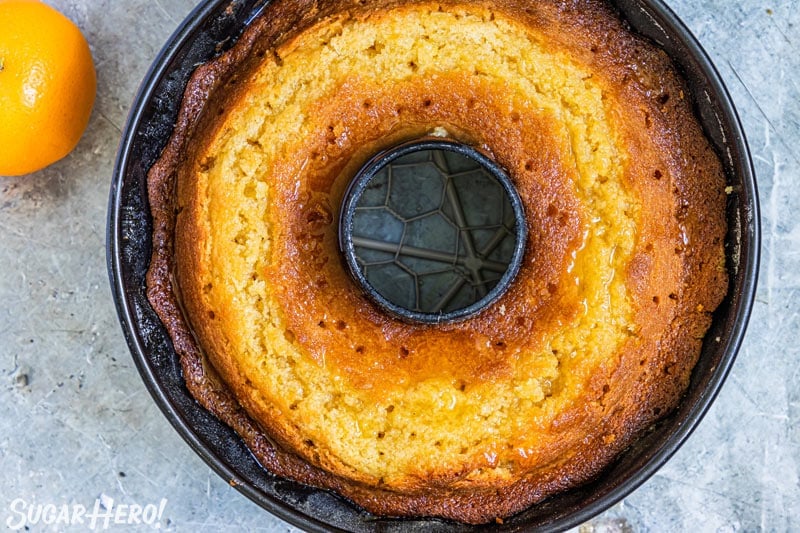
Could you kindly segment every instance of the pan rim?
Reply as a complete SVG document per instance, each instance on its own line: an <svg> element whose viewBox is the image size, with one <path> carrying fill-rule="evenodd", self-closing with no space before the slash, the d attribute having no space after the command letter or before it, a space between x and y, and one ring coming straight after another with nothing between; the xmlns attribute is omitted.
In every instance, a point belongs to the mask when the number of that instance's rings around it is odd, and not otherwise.
<svg viewBox="0 0 800 533"><path fill-rule="evenodd" d="M699 399L692 405L682 423L631 477L575 512L556 517L542 526L544 530L564 530L578 525L611 507L632 493L661 468L685 443L703 419L716 398L734 363L744 337L755 298L760 260L760 217L755 172L742 125L732 99L717 69L699 42L672 10L661 0L635 0L658 17L657 23L694 53L693 57L706 77L713 96L733 137L729 142L739 159L735 173L743 188L741 192L745 222L742 228L739 269L729 289L733 293L733 325L724 338L724 356L712 371ZM126 289L124 274L126 266L123 254L124 229L122 188L127 177L131 153L148 104L169 72L169 68L179 52L214 15L222 10L232 0L205 0L192 10L167 41L148 70L133 101L120 142L112 178L107 219L107 268L117 314L138 371L158 407L189 446L223 479L234 482L236 489L263 508L289 523L310 531L345 531L307 514L240 480L239 474L202 438L161 386L157 371L149 360L133 304ZM519 526L491 526L499 530L513 531ZM267 1L257 3L257 11L266 8L271 3ZM439 519L426 519L433 524L447 524Z"/></svg>

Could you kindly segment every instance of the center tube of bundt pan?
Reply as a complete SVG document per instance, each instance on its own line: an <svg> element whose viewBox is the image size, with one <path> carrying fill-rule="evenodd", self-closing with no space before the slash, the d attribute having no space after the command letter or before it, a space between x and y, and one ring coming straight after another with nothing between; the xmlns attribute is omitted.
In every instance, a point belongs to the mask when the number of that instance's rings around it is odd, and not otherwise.
<svg viewBox="0 0 800 533"><path fill-rule="evenodd" d="M463 320L478 314L494 302L505 292L519 270L525 246L527 227L521 200L512 182L502 167L473 147L447 138L427 137L399 145L375 155L359 171L350 183L343 200L339 226L340 247L351 275L367 296L384 312L408 322L435 324Z"/></svg>

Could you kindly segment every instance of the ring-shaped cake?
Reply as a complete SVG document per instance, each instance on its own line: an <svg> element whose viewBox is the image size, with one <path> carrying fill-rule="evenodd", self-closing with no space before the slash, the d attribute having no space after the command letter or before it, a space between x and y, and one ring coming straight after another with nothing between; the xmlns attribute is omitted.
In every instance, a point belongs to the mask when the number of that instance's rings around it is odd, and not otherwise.
<svg viewBox="0 0 800 533"><path fill-rule="evenodd" d="M427 1L323 2L277 0L249 27L232 50L198 69L188 86L176 132L148 178L155 231L147 294L172 336L190 391L200 402L239 432L265 467L276 474L338 492L373 513L395 516L439 516L476 524L511 515L552 494L590 480L653 422L674 408L685 390L713 311L725 295L725 181L721 166L695 119L681 81L664 53L628 31L610 7L596 0L570 2L497 0L492 2ZM524 259L508 291L476 316L454 323L433 325L404 322L377 309L348 275L338 249L338 210L351 179L370 156L400 143L443 131L455 141L475 147L507 170L522 201L528 225Z"/></svg>

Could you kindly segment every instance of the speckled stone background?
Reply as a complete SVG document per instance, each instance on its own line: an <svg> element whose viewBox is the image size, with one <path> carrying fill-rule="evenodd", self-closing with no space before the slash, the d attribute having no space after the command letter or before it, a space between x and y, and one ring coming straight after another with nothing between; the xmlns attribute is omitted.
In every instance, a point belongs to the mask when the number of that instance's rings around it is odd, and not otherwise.
<svg viewBox="0 0 800 533"><path fill-rule="evenodd" d="M79 504L91 509L95 502L140 505L167 503L153 526L110 523L109 530L149 530L156 525L173 531L285 531L294 529L260 509L210 471L173 430L152 401L135 370L115 314L106 275L105 236L107 198L117 144L134 93L147 68L173 30L197 2L193 0L47 0L73 19L85 31L95 58L99 80L97 104L87 132L74 154L53 166L28 178L0 178L0 528L18 523L20 504ZM800 529L800 300L800 174L800 7L795 0L667 0L695 34L715 62L738 107L751 146L761 194L764 245L759 290L748 334L735 366L716 403L689 441L662 470L616 507L580 528L583 532L690 531L788 531ZM31 530L71 530L65 525L39 525Z"/></svg>

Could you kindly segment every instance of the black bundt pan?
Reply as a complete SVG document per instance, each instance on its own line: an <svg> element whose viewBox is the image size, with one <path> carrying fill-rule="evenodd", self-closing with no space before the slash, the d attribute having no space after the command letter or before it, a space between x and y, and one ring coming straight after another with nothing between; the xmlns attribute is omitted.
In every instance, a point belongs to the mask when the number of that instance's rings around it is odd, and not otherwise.
<svg viewBox="0 0 800 533"><path fill-rule="evenodd" d="M301 528L313 531L470 531L470 526L434 519L387 519L373 516L336 495L273 476L262 469L236 434L197 404L185 388L177 356L165 330L145 298L145 279L151 251L151 222L146 191L146 173L160 153L172 131L185 85L194 68L231 46L246 25L261 11L270 8L268 0L207 0L198 5L169 40L144 79L123 132L111 188L108 221L108 264L113 294L123 330L143 380L159 407L188 444L223 478L268 511ZM742 128L729 95L708 56L673 12L659 0L616 0L615 5L633 28L665 49L686 77L701 122L723 161L732 190L728 203L729 233L727 237L728 268L732 274L728 296L717 312L687 393L678 409L629 449L595 481L583 487L553 497L503 522L476 528L497 531L563 530L584 522L627 496L662 466L690 435L713 401L731 367L745 331L755 293L759 256L759 213L754 172Z"/></svg>

